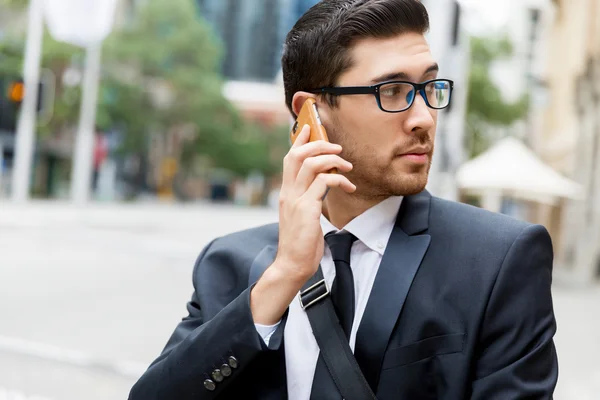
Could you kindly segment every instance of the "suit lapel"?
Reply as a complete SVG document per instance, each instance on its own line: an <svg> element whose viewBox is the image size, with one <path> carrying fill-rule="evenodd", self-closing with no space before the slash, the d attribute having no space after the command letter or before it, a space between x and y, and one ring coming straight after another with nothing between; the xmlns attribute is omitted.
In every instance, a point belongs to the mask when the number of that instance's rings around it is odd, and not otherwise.
<svg viewBox="0 0 600 400"><path fill-rule="evenodd" d="M426 234L418 234L427 230L428 226L429 208L431 197L429 192L425 191L417 195L404 198L394 227L380 265L357 335L355 350L354 354L367 380L372 388L377 388L383 358L392 332L400 315L407 296L414 278L430 243L430 236Z"/></svg>

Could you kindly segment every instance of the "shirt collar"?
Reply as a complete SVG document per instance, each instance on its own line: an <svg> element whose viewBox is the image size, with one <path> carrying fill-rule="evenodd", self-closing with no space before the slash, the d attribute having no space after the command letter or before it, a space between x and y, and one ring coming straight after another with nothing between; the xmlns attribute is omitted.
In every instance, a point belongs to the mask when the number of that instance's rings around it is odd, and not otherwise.
<svg viewBox="0 0 600 400"><path fill-rule="evenodd" d="M397 196L392 196L367 210L348 223L342 230L348 231L354 235L363 243L372 250L383 255L388 241L394 226L403 197ZM320 222L324 234L338 231L324 215L321 215Z"/></svg>

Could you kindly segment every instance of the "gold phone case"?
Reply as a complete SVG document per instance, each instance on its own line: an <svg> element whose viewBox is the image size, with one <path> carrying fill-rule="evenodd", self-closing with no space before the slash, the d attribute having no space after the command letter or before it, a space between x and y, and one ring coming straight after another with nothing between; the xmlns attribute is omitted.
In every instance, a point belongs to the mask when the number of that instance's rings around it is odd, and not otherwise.
<svg viewBox="0 0 600 400"><path fill-rule="evenodd" d="M324 127L321 123L314 98L308 98L304 103L302 108L290 133L291 144L294 143L303 126L307 124L311 127L311 133L309 141L313 141L322 140L329 141Z"/></svg>
<svg viewBox="0 0 600 400"><path fill-rule="evenodd" d="M323 140L329 142L329 140L325 129L321 122L316 106L316 102L314 98L308 98L304 103L302 108L290 133L290 139L292 144L294 143L303 126L307 124L310 126L311 132L309 141L311 142L319 140ZM330 173L336 173L337 169L335 168L328 171Z"/></svg>

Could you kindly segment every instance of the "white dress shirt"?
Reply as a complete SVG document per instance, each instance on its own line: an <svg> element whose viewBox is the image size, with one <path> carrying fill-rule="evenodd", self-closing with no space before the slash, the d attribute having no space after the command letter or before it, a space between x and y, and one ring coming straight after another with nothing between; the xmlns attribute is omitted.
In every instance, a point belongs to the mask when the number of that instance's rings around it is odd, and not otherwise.
<svg viewBox="0 0 600 400"><path fill-rule="evenodd" d="M383 255L396 220L402 197L390 197L352 220L342 229L353 234L358 240L352 245L350 262L354 280L355 298L355 316L349 340L350 347L354 351L357 331L368 301L371 290ZM288 317L284 332L284 342L286 358L287 387L289 400L309 400L319 352L319 348L313 334L307 315L300 305L298 293L290 305ZM331 289L335 274L335 268L329 248L325 245L325 250L321 265L327 287ZM256 324L257 330L267 345L278 325L266 326ZM322 215L321 224L324 235L333 231L339 231Z"/></svg>

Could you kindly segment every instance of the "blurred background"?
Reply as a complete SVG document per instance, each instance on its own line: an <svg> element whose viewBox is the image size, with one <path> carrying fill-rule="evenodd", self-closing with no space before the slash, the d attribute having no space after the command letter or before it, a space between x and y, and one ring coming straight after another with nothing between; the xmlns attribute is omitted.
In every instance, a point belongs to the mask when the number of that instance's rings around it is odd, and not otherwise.
<svg viewBox="0 0 600 400"><path fill-rule="evenodd" d="M290 117L284 104L280 59L282 43L290 27L316 0L0 0L0 400L92 400L125 399L131 386L160 351L184 312L190 295L192 266L198 253L213 237L278 219L276 208L282 158L288 149ZM600 0L423 0L432 18L428 39L444 76L456 82L452 106L441 114L429 189L433 194L545 225L551 233L555 249L554 303L558 322L557 346L561 369L556 400L597 400L600 388Z"/></svg>

